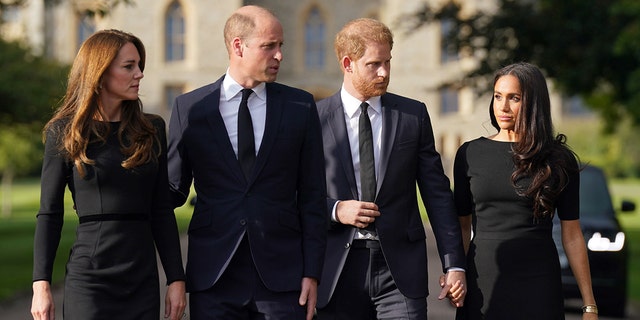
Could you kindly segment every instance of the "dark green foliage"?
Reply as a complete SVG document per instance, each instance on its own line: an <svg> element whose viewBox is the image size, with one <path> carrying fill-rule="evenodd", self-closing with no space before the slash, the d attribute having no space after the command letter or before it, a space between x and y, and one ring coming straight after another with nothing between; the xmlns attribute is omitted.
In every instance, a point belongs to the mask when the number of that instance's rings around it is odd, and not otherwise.
<svg viewBox="0 0 640 320"><path fill-rule="evenodd" d="M64 94L66 77L68 72L68 68L52 61L31 55L28 49L15 42L10 43L0 40L0 96L0 175L21 175L35 172L40 165L42 150L41 131L45 123L52 116L53 111Z"/></svg>
<svg viewBox="0 0 640 320"><path fill-rule="evenodd" d="M583 97L589 106L598 112L606 123L605 130L609 132L614 131L618 121L627 117L631 118L634 126L640 125L640 40L640 2L633 0L568 0L564 1L550 0L498 0L499 8L496 12L477 12L471 15L461 15L461 8L453 0L441 7L433 8L426 4L416 13L401 19L400 26L408 31L442 20L448 20L455 26L446 38L447 48L453 52L471 52L479 61L478 68L470 72L461 82L478 88L482 93L490 88L494 71L512 62L526 61L538 65L565 95L571 96L576 95Z"/></svg>
<svg viewBox="0 0 640 320"><path fill-rule="evenodd" d="M0 39L0 90L0 125L27 124L43 125L51 116L54 108L58 103L64 93L65 83L68 69L55 62L31 55L27 49L15 42L8 43Z"/></svg>

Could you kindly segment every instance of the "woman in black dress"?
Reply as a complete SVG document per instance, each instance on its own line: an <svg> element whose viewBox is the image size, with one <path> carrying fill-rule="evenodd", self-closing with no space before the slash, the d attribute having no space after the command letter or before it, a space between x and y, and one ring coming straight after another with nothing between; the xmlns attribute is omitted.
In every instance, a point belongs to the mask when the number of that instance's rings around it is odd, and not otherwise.
<svg viewBox="0 0 640 320"><path fill-rule="evenodd" d="M79 222L66 270L63 310L64 319L160 319L160 293L156 257L156 247L168 281L165 316L175 320L181 318L186 304L184 275L175 216L169 200L165 124L161 117L143 113L138 91L145 64L145 50L141 41L131 34L116 30L103 30L87 38L80 49L70 72L66 94L61 106L44 128L45 148L41 180L41 200L37 220L34 243L33 298L31 311L34 319L51 319L55 316L50 286L54 258L60 239L64 213L64 193L67 186L71 192Z"/></svg>
<svg viewBox="0 0 640 320"><path fill-rule="evenodd" d="M499 132L488 138L483 137L463 144L458 151L454 166L454 193L462 228L468 260L467 278L468 288L464 306L458 310L456 319L543 319L547 320L564 319L563 301L559 260L552 236L552 218L556 212L561 221L562 241L584 301L583 319L597 319L597 309L592 290L587 252L579 221L579 166L575 156L566 145L564 134L554 135L551 119L549 94L544 76L537 67L526 63L517 63L503 68L496 74L490 111L491 123Z"/></svg>

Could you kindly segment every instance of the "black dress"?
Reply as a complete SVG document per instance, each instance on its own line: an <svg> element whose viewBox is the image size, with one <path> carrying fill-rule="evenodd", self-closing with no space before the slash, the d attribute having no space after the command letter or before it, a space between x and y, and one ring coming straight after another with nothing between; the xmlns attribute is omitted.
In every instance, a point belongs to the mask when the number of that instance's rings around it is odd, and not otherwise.
<svg viewBox="0 0 640 320"><path fill-rule="evenodd" d="M459 216L473 214L473 239L469 248L467 272L468 290L464 306L457 311L456 319L520 319L544 320L564 319L563 302L559 258L552 236L552 219L534 220L531 200L518 195L511 183L513 164L511 149L512 143L480 138L463 144L458 151L454 166L454 193ZM579 175L576 169L569 177L569 183L556 202L559 219L574 220L578 218L578 203ZM576 158L571 155L569 162L577 168ZM522 184L530 182L523 179Z"/></svg>
<svg viewBox="0 0 640 320"><path fill-rule="evenodd" d="M73 196L76 212L80 220L66 269L63 310L64 319L159 319L160 305L159 282L156 261L156 245L162 262L168 282L184 279L179 240L175 218L169 201L166 154L166 137L164 121L158 117L153 117L161 152L158 160L129 170L122 167L121 163L125 158L121 152L116 134L120 123L111 123L111 133L105 145L101 142L89 144L86 155L97 163L93 166L86 166L86 176L81 178L73 165L62 156L56 145L58 137L55 131L63 126L61 122L55 125L47 133L41 180L41 203L37 218L34 253L34 280L51 280L53 262L60 237L64 214L63 199L67 184Z"/></svg>

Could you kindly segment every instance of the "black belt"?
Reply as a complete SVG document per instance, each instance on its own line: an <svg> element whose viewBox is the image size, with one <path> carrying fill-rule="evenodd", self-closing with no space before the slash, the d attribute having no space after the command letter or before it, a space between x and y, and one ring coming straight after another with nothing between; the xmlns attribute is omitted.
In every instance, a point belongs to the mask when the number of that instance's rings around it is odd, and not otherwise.
<svg viewBox="0 0 640 320"><path fill-rule="evenodd" d="M354 239L351 245L352 248L358 248L358 249L362 248L375 249L379 249L380 247L380 243L378 240L360 239Z"/></svg>
<svg viewBox="0 0 640 320"><path fill-rule="evenodd" d="M79 223L83 223L97 221L144 221L149 220L148 214L96 214L94 215L83 216L79 217Z"/></svg>

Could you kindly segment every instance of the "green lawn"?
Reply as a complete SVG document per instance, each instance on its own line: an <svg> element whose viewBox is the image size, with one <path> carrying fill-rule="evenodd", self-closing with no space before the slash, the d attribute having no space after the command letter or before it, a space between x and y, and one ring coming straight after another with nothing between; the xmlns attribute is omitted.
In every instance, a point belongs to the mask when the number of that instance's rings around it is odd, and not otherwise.
<svg viewBox="0 0 640 320"><path fill-rule="evenodd" d="M33 235L35 224L35 217L39 204L39 180L26 180L15 183L11 196L13 209L11 217L7 218L0 217L0 255L2 261L0 268L0 301L17 293L30 292L31 286ZM640 302L640 208L633 213L618 214L627 234L631 252L629 269L630 275L629 291L631 299ZM64 274L64 267L73 238L77 219L71 208L70 197L67 193L68 212L63 232L63 237L59 248L54 271L54 282L62 281ZM635 201L640 206L640 181L614 181L611 186L611 190L614 197L614 203L619 206L622 199ZM188 204L176 210L176 215L181 232L185 231L189 221L191 209Z"/></svg>
<svg viewBox="0 0 640 320"><path fill-rule="evenodd" d="M640 180L635 180L631 181L617 181L610 186L610 191L613 196L613 200L618 210L622 200L631 200L638 206L634 212L618 213L618 217L626 232L630 251L629 260L629 283L628 288L631 298L636 301L640 301Z"/></svg>

